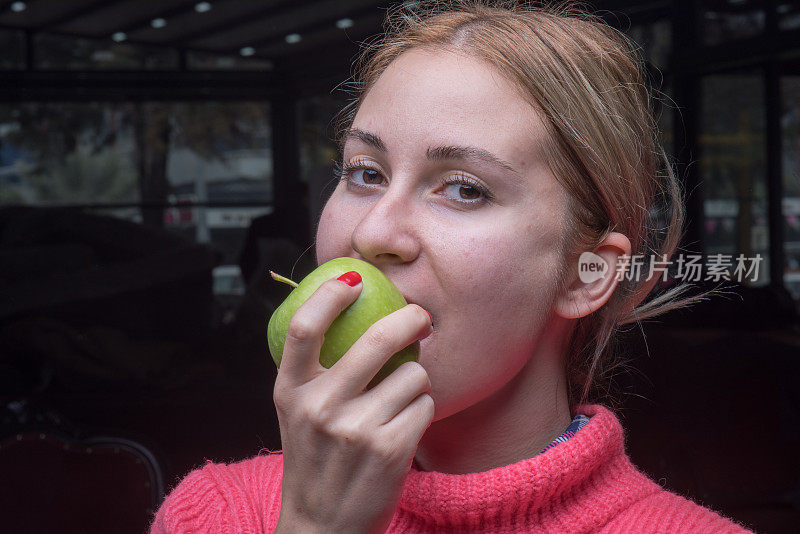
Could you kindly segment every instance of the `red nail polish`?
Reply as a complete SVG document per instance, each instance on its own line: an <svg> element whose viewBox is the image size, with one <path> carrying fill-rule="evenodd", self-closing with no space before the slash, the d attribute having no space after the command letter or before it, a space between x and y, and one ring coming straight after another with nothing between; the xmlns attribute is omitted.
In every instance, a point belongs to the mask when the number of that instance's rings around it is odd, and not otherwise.
<svg viewBox="0 0 800 534"><path fill-rule="evenodd" d="M431 324L432 325L433 325L433 321L432 316L429 311L423 308L429 316Z"/></svg>
<svg viewBox="0 0 800 534"><path fill-rule="evenodd" d="M362 281L361 277L359 273L355 271L350 271L345 273L336 279L339 280L347 284L352 287L356 286L356 285Z"/></svg>

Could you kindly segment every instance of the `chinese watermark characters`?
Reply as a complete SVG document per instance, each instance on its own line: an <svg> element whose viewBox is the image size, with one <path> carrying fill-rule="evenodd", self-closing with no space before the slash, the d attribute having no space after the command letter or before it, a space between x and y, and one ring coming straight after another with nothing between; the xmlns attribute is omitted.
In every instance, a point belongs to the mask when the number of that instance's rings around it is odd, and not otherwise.
<svg viewBox="0 0 800 534"><path fill-rule="evenodd" d="M758 280L759 266L763 258L759 253L752 257L747 257L742 254L736 256L719 253L705 256L698 254L678 255L671 260L665 256L625 255L619 256L615 270L616 281L648 281L656 277L666 282L669 278L677 278L691 282L706 281L719 282L723 280L740 282L749 281L754 282ZM578 273L582 282L590 283L603 277L609 269L609 265L604 258L591 252L585 252L580 256Z"/></svg>

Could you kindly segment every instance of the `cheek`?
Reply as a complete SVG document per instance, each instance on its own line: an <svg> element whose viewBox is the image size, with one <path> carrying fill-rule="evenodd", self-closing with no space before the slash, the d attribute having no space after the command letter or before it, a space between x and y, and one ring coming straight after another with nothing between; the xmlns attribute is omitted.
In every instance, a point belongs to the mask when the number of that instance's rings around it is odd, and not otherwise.
<svg viewBox="0 0 800 534"><path fill-rule="evenodd" d="M327 261L340 256L336 252L339 246L338 244L341 239L337 234L336 213L329 201L322 211L317 228L317 263L321 265Z"/></svg>
<svg viewBox="0 0 800 534"><path fill-rule="evenodd" d="M511 231L507 229L520 226L512 223L490 231L473 235L447 256L459 267L458 271L450 270L456 275L452 280L461 300L473 298L492 309L501 309L510 305L524 305L529 309L535 308L541 312L546 305L557 281L557 269L560 259L560 237L550 228L538 227L534 224L519 231Z"/></svg>
<svg viewBox="0 0 800 534"><path fill-rule="evenodd" d="M550 233L500 231L473 237L464 242L465 246L452 249L446 256L447 264L438 265L443 275L447 304L446 312L448 341L457 344L462 358L479 361L486 352L509 355L528 350L551 313L558 286L559 242ZM517 365L512 360L502 364Z"/></svg>
<svg viewBox="0 0 800 534"><path fill-rule="evenodd" d="M350 245L350 238L353 229L347 226L352 217L345 217L333 195L321 213L316 236L316 247L317 263L321 264L331 259L349 255Z"/></svg>

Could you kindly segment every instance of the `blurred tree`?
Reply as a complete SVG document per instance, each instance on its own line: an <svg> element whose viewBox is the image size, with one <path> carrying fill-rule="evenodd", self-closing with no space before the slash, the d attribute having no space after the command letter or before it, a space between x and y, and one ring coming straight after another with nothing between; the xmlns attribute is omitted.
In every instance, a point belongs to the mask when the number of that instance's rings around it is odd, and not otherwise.
<svg viewBox="0 0 800 534"><path fill-rule="evenodd" d="M37 173L29 175L28 180L38 193L39 200L48 203L81 204L88 199L100 203L129 202L136 194L136 173L125 158L112 149L106 149L98 154L90 155L77 151L67 155L61 164L45 173Z"/></svg>
<svg viewBox="0 0 800 534"><path fill-rule="evenodd" d="M180 103L172 105L172 115L174 131L173 143L177 146L190 148L208 160L218 159L222 161L231 149L248 149L263 148L270 145L269 138L269 107L259 102L204 102L202 103Z"/></svg>

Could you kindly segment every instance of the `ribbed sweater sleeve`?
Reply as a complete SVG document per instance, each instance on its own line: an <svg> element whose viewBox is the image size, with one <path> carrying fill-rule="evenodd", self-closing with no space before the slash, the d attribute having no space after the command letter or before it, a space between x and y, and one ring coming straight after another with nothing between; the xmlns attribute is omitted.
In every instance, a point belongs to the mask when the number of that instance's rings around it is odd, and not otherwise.
<svg viewBox="0 0 800 534"><path fill-rule="evenodd" d="M277 523L280 509L282 468L279 456L259 456L249 460L229 465L208 462L203 468L192 471L167 496L152 522L150 534L182 534L217 533L260 534L271 531Z"/></svg>

